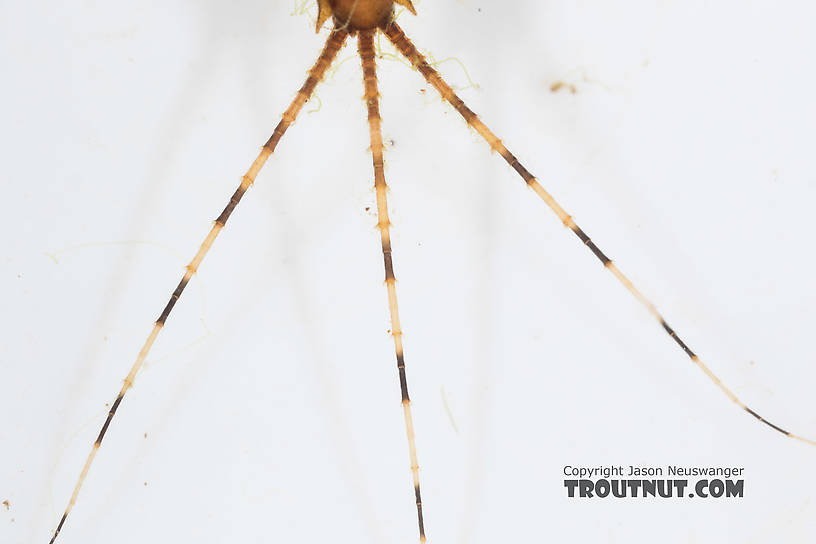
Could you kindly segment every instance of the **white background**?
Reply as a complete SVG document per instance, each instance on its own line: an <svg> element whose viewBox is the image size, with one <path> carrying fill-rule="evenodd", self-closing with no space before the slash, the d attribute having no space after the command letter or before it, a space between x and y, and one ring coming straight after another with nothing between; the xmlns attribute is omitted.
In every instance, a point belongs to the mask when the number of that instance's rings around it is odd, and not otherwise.
<svg viewBox="0 0 816 544"><path fill-rule="evenodd" d="M390 58L379 60L397 274L429 542L804 542L816 532L815 448L785 438L734 407L584 247L428 86L384 47ZM684 339L753 409L794 432L816 438L812 337L814 197L814 8L806 2L668 0L661 2L424 0L398 21L474 109L662 311ZM327 36L312 33L314 10L293 14L293 2L191 0L60 2L5 3L0 17L3 181L0 478L0 542L45 544L61 515L79 470L132 361L187 263L301 83ZM415 516L377 233L361 79L353 44L339 55L343 61L310 102L230 221L173 314L117 414L59 542L416 542ZM561 470L566 465L744 466L746 498L734 500L567 500ZM577 90L549 91L559 80Z"/></svg>

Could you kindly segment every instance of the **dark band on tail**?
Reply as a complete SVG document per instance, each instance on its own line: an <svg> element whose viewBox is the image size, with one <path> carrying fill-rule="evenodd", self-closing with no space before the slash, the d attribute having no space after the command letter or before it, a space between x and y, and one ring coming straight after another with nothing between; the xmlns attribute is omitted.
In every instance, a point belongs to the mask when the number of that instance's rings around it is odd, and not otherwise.
<svg viewBox="0 0 816 544"><path fill-rule="evenodd" d="M774 424L768 421L752 410L746 406L745 409L746 411L760 421L764 423L774 429L787 436L793 436L789 432Z"/></svg>
<svg viewBox="0 0 816 544"><path fill-rule="evenodd" d="M98 436L95 442L97 444L101 444L107 430L122 400L124 395L120 393L115 400L109 412L105 422L102 427Z"/></svg>

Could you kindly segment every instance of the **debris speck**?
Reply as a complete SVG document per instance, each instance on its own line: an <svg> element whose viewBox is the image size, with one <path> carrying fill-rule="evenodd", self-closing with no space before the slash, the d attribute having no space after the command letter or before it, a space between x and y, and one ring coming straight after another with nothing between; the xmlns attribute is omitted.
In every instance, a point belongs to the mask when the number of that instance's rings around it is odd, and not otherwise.
<svg viewBox="0 0 816 544"><path fill-rule="evenodd" d="M550 91L555 93L563 89L568 89L571 94L576 94L577 90L573 84L568 84L562 81L557 81L550 86Z"/></svg>

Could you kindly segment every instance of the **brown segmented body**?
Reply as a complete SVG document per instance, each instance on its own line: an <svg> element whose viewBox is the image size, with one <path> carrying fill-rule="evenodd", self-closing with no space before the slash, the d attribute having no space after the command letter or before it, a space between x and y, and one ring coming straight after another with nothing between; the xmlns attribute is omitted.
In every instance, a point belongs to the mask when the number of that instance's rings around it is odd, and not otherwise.
<svg viewBox="0 0 816 544"><path fill-rule="evenodd" d="M318 0L318 6L319 12L317 20L316 29L320 29L328 18L333 17L337 27L354 33L360 30L373 30L378 28L383 29L392 21L395 4L400 4L407 8L411 13L417 14L411 0Z"/></svg>
<svg viewBox="0 0 816 544"><path fill-rule="evenodd" d="M334 16L337 21L342 24L346 21L350 28L360 30L373 29L382 26L388 22L393 11L394 5L393 0L331 0L331 4L334 11Z"/></svg>

